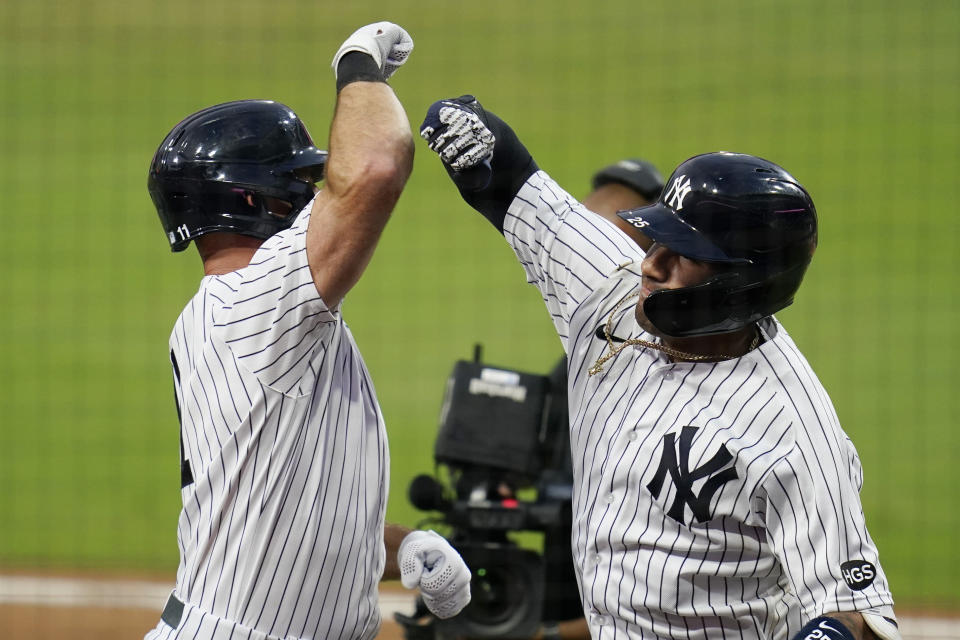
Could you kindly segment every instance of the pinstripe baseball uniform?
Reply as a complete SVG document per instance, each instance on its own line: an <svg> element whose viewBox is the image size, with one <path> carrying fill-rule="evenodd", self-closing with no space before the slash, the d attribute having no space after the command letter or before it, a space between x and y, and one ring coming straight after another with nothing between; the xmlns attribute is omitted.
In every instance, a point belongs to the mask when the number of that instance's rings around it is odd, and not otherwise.
<svg viewBox="0 0 960 640"><path fill-rule="evenodd" d="M389 468L386 433L371 381L352 336L337 309L328 309L317 293L306 259L305 240L310 204L289 228L265 241L246 268L221 276L207 276L178 319L170 340L177 404L181 414L184 467L183 505L178 524L180 559L174 597L184 604L176 629L163 621L145 637L149 640L175 638L374 638L381 624L376 591L385 563L383 532Z"/></svg>
<svg viewBox="0 0 960 640"><path fill-rule="evenodd" d="M531 176L515 198L504 221L504 233L531 281L539 288L569 357L569 399L574 488L572 547L584 606L593 638L791 638L810 618L836 610L869 610L893 618L892 599L872 541L866 529L859 496L863 478L857 451L842 430L827 393L785 330L773 317L761 322L764 344L738 359L702 363L674 362L657 350L632 345L605 363L599 375L588 376L588 369L609 350L604 328L608 321L612 341L638 337L657 342L634 321L636 298L624 300L640 289L642 250L610 223L589 213L542 171Z"/></svg>

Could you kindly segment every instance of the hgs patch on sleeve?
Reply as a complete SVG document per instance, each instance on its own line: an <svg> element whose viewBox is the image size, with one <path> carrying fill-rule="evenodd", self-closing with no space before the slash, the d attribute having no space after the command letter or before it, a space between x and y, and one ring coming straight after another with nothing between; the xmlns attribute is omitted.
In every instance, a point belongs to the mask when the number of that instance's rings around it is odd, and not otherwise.
<svg viewBox="0 0 960 640"><path fill-rule="evenodd" d="M843 578L850 589L856 591L860 591L871 585L876 577L877 572L873 564L864 560L851 560L841 564L840 567Z"/></svg>

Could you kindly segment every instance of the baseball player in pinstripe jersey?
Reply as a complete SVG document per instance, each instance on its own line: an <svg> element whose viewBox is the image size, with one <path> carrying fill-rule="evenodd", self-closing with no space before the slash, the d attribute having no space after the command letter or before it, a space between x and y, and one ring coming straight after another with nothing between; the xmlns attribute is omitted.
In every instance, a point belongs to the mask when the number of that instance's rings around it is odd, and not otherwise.
<svg viewBox="0 0 960 640"><path fill-rule="evenodd" d="M799 350L772 314L791 303L817 243L816 215L811 197L795 179L774 163L745 154L713 153L690 158L675 170L657 204L618 214L654 242L647 251L607 221L591 215L542 171L508 125L468 96L432 104L420 132L439 155L465 200L488 218L512 246L531 283L539 288L569 358L568 382L574 483L572 548L584 607L593 638L831 638L899 638L888 584L865 524L858 493L864 480L856 450L842 430L828 396Z"/></svg>
<svg viewBox="0 0 960 640"><path fill-rule="evenodd" d="M150 639L374 638L379 628L378 584L382 577L401 577L407 587L419 586L425 602L440 618L457 614L468 602L470 573L459 555L438 534L384 525L389 461L384 422L367 369L341 313L341 300L361 276L412 168L413 148L407 117L386 81L412 50L413 42L403 29L386 21L362 27L346 40L333 60L338 92L328 154L316 148L298 117L286 106L263 100L238 101L204 109L179 123L160 145L150 169L149 188L173 250L181 250L195 240L205 271L199 290L177 319L169 344L180 425L182 504L178 527L180 559L175 588ZM314 184L324 175L325 187L318 192Z"/></svg>

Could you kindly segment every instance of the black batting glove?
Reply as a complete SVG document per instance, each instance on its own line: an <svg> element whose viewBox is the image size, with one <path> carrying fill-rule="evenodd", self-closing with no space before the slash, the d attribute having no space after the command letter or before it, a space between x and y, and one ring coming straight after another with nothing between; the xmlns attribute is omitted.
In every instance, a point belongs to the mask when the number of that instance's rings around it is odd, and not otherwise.
<svg viewBox="0 0 960 640"><path fill-rule="evenodd" d="M494 114L484 109L472 95L465 95L458 98L437 101L430 106L420 129L420 135L427 141L429 148L438 154L444 166L466 202L482 213L502 232L506 211L519 189L538 168L532 157L510 127Z"/></svg>
<svg viewBox="0 0 960 640"><path fill-rule="evenodd" d="M420 128L420 135L427 142L430 149L438 154L458 188L474 191L488 187L492 173L491 165L496 137L481 119L482 108L473 96L465 95L458 98L434 102L430 107Z"/></svg>

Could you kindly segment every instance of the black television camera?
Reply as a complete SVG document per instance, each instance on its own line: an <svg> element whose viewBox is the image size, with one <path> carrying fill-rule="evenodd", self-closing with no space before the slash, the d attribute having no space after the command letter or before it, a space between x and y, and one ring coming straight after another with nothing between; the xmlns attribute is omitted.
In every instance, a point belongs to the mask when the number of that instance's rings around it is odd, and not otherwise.
<svg viewBox="0 0 960 640"><path fill-rule="evenodd" d="M440 520L452 529L449 541L461 554L472 571L471 602L460 614L448 620L436 620L425 626L416 619L426 611L421 606L414 617L397 614L396 619L404 626L408 640L468 638L528 638L537 633L545 600L556 599L556 589L576 593L569 550L570 506L572 488L566 396L566 371L564 359L549 377L482 364L479 344L471 361L458 361L447 382L434 452L435 462L447 469L445 479L422 474L412 481L408 494L413 505L423 511L440 511ZM545 555L518 546L507 534L519 531L553 532L560 561L546 557L547 563L560 563L569 568L569 580L552 578L545 586ZM521 500L517 494L534 487L536 500Z"/></svg>

